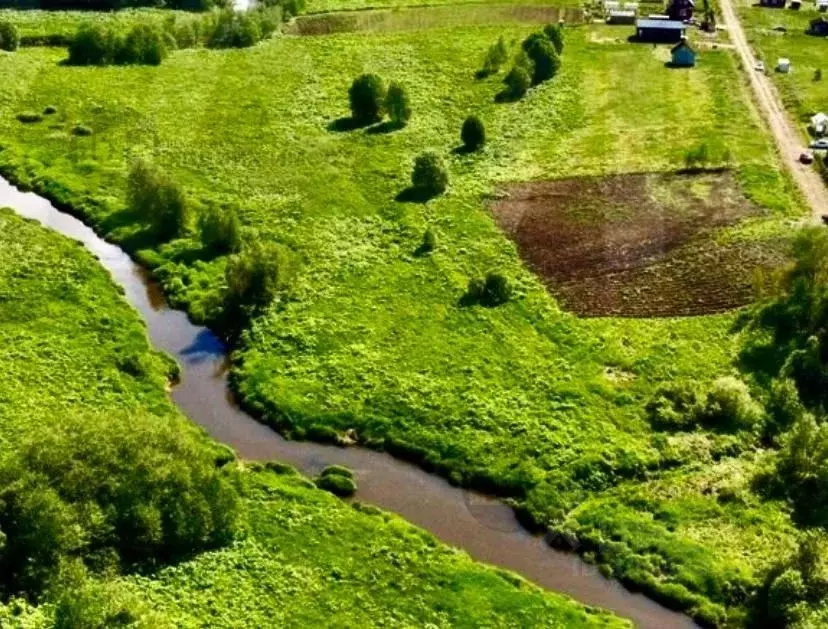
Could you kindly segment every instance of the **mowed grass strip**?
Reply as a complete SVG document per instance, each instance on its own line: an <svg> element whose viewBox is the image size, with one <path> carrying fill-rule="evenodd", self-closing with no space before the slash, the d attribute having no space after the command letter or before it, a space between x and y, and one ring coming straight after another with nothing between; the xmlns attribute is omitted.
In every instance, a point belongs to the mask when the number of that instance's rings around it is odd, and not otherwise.
<svg viewBox="0 0 828 629"><path fill-rule="evenodd" d="M503 184L613 173L673 171L684 167L687 152L707 144L713 165L728 162L746 199L764 208L765 219L731 227L722 239L774 238L785 231L785 220L803 213L751 102L731 52L704 51L695 70L667 69L668 48L627 44L628 27L591 26L568 29L561 74L514 104L494 104L503 74L480 81L473 78L487 48L502 35L514 51L532 27L512 25L278 39L246 51L183 51L158 68L68 68L59 66L62 51L30 50L0 59L1 165L9 173L78 208L105 233L135 250L148 246L141 221L122 210L128 158L146 152L193 196L207 196L237 206L246 228L292 249L298 264L292 287L280 304L254 323L236 354L235 383L248 406L294 437L353 428L364 442L415 459L459 482L509 494L542 525L560 523L578 504L657 472L673 450L644 420L644 406L659 385L682 378L703 383L731 370L738 346L733 314L674 320L579 319L561 310L535 276L523 267L514 245L501 233L485 204ZM631 579L710 620L722 619L721 607L742 605L728 584L734 573L710 539L655 520L639 540L665 538ZM184 239L140 253L152 265L163 265L168 295L198 318L208 318L222 292L224 259L201 260L196 242ZM414 114L407 128L384 134L379 127L340 132L336 122L348 116L347 90L353 77L371 71L408 87ZM426 149L440 153L450 166L448 194L423 205L393 200L408 184L413 157ZM495 270L507 276L515 288L514 300L496 309L459 305L469 280ZM489 141L482 153L457 154L460 125L472 113L484 120ZM703 435L680 453L683 466L717 457L724 447L718 435ZM700 521L693 510L676 503L676 516L715 531L735 508L727 504ZM21 125L14 115L52 103L60 110L47 124ZM435 232L438 246L430 256L415 256L427 227ZM763 564L750 559L735 570L753 585ZM88 124L95 134L81 139L66 132L74 123ZM730 548L752 545L750 538L732 535ZM769 506L768 517L786 518L779 506ZM601 560L621 563L623 554ZM641 518L655 518L646 506Z"/></svg>

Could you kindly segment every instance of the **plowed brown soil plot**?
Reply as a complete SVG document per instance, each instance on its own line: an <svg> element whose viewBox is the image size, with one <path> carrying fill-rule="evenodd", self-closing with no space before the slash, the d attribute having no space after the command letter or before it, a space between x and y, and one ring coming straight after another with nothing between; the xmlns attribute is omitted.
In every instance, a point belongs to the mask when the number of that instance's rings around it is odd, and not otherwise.
<svg viewBox="0 0 828 629"><path fill-rule="evenodd" d="M779 264L782 259L782 243L731 241L717 242L717 229L763 211L745 198L729 171L698 174L640 174L582 178L515 185L507 191L509 195L492 206L500 226L516 241L523 259L541 275L565 307L582 315L663 316L704 314L734 308L752 301L754 270Z"/></svg>

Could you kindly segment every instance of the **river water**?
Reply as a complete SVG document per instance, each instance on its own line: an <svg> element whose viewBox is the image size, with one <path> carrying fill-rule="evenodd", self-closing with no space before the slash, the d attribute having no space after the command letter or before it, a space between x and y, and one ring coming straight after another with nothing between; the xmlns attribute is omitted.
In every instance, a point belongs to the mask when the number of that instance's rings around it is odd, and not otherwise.
<svg viewBox="0 0 828 629"><path fill-rule="evenodd" d="M170 309L146 272L118 247L103 240L79 220L56 209L49 201L35 194L22 192L0 177L0 207L7 207L64 235L82 242L99 260L125 292L126 299L144 318L152 345L173 355L181 364L182 382L173 389L172 397L181 410L217 440L233 447L241 457L251 460L277 460L290 463L309 476L331 464L345 465L353 470L359 487L357 499L397 513L450 545L461 548L477 560L512 570L546 589L564 593L585 604L601 607L633 620L641 629L662 629L698 627L687 616L671 611L640 594L631 593L617 582L603 577L595 567L584 562L575 554L554 550L540 537L530 534L517 520L512 509L493 498L452 486L447 481L386 454L357 447L346 448L309 442L289 441L240 410L234 403L227 385L226 346L209 329L192 324L183 312Z"/></svg>

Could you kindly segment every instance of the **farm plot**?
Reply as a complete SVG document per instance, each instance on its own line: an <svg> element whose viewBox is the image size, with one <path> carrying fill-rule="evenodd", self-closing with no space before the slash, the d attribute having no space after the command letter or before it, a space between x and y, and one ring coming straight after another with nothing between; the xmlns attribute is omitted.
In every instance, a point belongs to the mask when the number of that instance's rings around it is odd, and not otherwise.
<svg viewBox="0 0 828 629"><path fill-rule="evenodd" d="M540 275L567 308L586 316L669 316L704 314L738 307L753 300L752 284L757 267L778 265L781 260L765 242L716 244L716 228L732 224L744 217L762 215L762 209L748 201L740 191L732 173L723 171L697 175L642 174L579 178L511 186L503 199L491 206L498 223L517 244L522 257Z"/></svg>

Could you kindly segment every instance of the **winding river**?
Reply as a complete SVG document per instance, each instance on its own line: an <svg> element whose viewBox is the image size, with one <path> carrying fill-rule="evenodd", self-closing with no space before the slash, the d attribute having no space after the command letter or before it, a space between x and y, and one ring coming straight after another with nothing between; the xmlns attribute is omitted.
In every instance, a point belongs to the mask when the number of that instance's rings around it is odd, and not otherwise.
<svg viewBox="0 0 828 629"><path fill-rule="evenodd" d="M697 628L688 617L665 608L642 595L629 592L617 582L604 578L595 567L582 561L576 554L554 550L541 538L523 529L509 506L487 496L451 486L448 482L387 454L356 447L344 448L308 442L289 441L240 410L234 403L227 385L227 347L206 328L192 324L183 312L170 309L146 272L118 247L103 240L81 221L55 208L49 201L33 193L23 193L0 177L0 208L5 206L64 235L84 243L123 288L127 300L144 318L152 344L174 356L182 367L182 382L171 392L175 402L190 419L203 427L212 437L233 447L241 457L252 460L277 460L289 463L311 476L329 464L341 464L353 469L359 486L358 499L396 513L453 546L461 548L475 559L517 572L542 587L567 594L583 603L604 608L631 619L642 629Z"/></svg>

